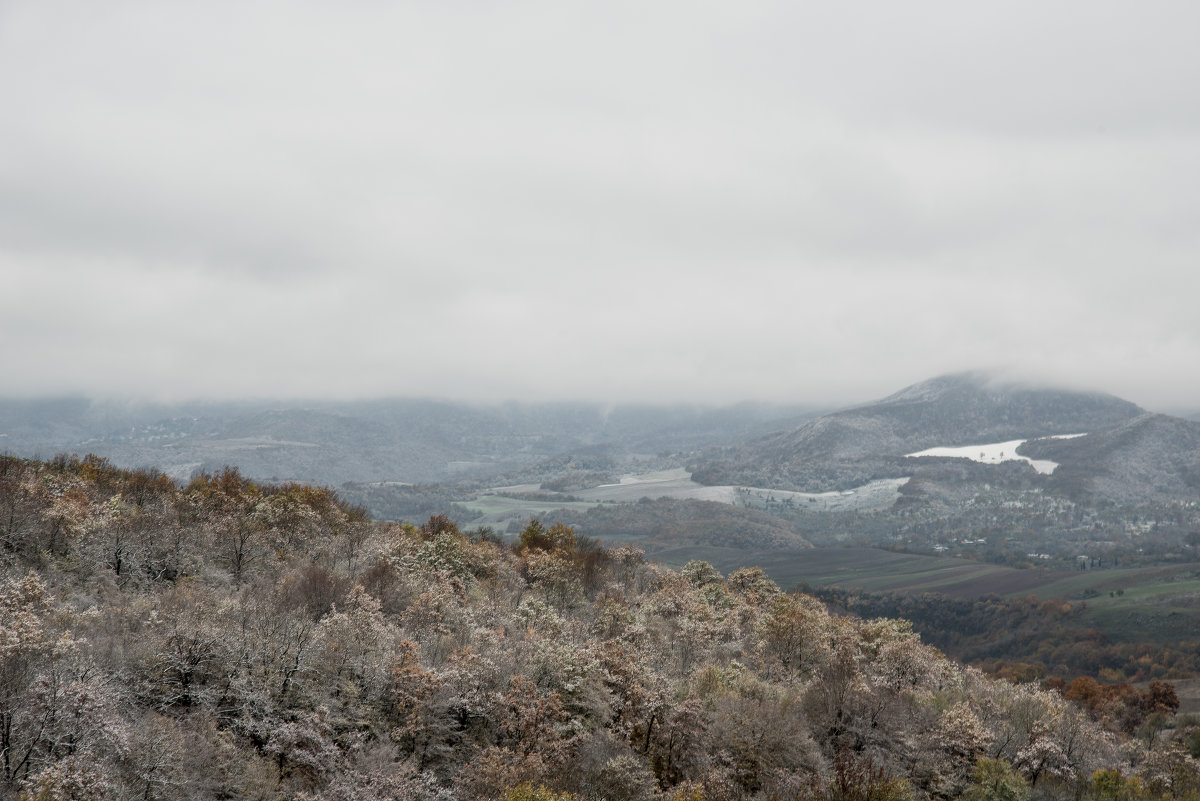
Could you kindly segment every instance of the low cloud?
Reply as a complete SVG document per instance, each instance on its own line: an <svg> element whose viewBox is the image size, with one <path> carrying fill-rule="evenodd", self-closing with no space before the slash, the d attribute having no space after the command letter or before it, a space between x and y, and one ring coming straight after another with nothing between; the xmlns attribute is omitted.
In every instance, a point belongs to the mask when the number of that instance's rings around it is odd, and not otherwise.
<svg viewBox="0 0 1200 801"><path fill-rule="evenodd" d="M456 4L205 4L186 9L141 3L10 3L0 13L0 180L0 365L7 394L77 392L158 397L351 397L410 394L471 398L863 401L941 371L1002 365L1114 392L1151 406L1200 406L1200 320L1189 306L1199 290L1200 112L1191 100L1200 70L1190 41L1200 10L1183 3L1138 10L1102 2L1082 14L1026 2L987 11L954 2L821 8L763 2L738 5L513 3L499 9Z"/></svg>

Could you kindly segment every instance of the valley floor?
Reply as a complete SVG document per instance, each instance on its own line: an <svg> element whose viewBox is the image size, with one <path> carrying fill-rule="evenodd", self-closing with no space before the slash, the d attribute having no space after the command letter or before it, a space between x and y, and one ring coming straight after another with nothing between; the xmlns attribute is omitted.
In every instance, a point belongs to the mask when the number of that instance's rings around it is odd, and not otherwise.
<svg viewBox="0 0 1200 801"><path fill-rule="evenodd" d="M583 509L607 503L634 503L644 498L711 501L764 511L809 512L866 512L887 509L900 497L899 489L908 479L881 479L851 490L838 492L808 493L731 485L707 486L694 481L686 468L674 468L644 473L630 473L621 476L618 482L569 492L544 491L540 484L534 483L490 488L463 502L462 506L480 513L483 517L471 522L503 528L510 523L522 526L528 519L558 508Z"/></svg>

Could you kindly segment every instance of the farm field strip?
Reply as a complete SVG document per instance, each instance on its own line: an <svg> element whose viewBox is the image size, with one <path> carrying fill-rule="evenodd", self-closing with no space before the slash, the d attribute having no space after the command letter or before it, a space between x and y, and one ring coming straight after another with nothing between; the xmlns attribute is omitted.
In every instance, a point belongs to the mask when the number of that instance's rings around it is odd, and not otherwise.
<svg viewBox="0 0 1200 801"><path fill-rule="evenodd" d="M593 506L606 502L631 503L646 498L654 500L665 498L702 500L756 508L772 503L791 503L797 508L814 512L863 511L889 507L899 496L899 489L908 479L880 479L847 491L818 493L807 493L730 485L709 486L696 483L684 467L641 474L626 474L616 483L560 493L541 490L540 484L526 484L492 488L464 505L470 507L489 493L544 494L549 500L558 497L565 499L548 507L587 508L569 506L568 498Z"/></svg>
<svg viewBox="0 0 1200 801"><path fill-rule="evenodd" d="M742 566L761 566L785 589L803 582L813 586L836 586L881 591L916 592L935 591L958 597L979 597L991 594L1014 597L1032 594L1040 598L1080 599L1086 590L1095 589L1097 594L1087 600L1089 606L1127 605L1131 602L1173 601L1177 610L1182 599L1200 594L1200 564L1160 567L1102 570L1073 573L1035 569L1020 569L954 558L900 553L868 548L823 548L795 551L742 551L710 545L666 550L652 555L672 565L692 559L708 560L725 573ZM1124 597L1108 598L1108 591L1123 587Z"/></svg>

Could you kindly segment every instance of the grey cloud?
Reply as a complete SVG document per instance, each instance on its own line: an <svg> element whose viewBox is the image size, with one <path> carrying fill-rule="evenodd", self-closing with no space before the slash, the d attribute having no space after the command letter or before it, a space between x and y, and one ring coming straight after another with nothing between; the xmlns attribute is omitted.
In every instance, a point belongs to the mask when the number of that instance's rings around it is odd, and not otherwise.
<svg viewBox="0 0 1200 801"><path fill-rule="evenodd" d="M2 370L17 391L54 390L184 396L441 394L468 397L855 401L944 370L1007 364L1124 393L1138 402L1184 404L1200 395L1200 328L1188 301L1200 290L1198 58L1190 40L1200 14L1190 3L1009 4L987 8L942 0L913 3L550 3L191 4L14 2L0 16L0 237Z"/></svg>

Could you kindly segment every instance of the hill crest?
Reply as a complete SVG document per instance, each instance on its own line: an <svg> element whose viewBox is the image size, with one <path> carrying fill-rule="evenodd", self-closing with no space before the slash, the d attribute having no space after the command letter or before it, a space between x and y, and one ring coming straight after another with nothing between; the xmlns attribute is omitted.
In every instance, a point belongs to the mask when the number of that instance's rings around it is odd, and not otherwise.
<svg viewBox="0 0 1200 801"><path fill-rule="evenodd" d="M696 480L706 483L738 483L815 491L847 489L873 479L911 475L914 467L903 459L905 454L937 446L955 446L1066 434L1088 433L1114 428L1147 413L1135 404L1103 393L1052 388L1000 380L983 371L942 375L904 388L876 402L837 411L805 423L796 428L749 443L708 453L696 465Z"/></svg>

